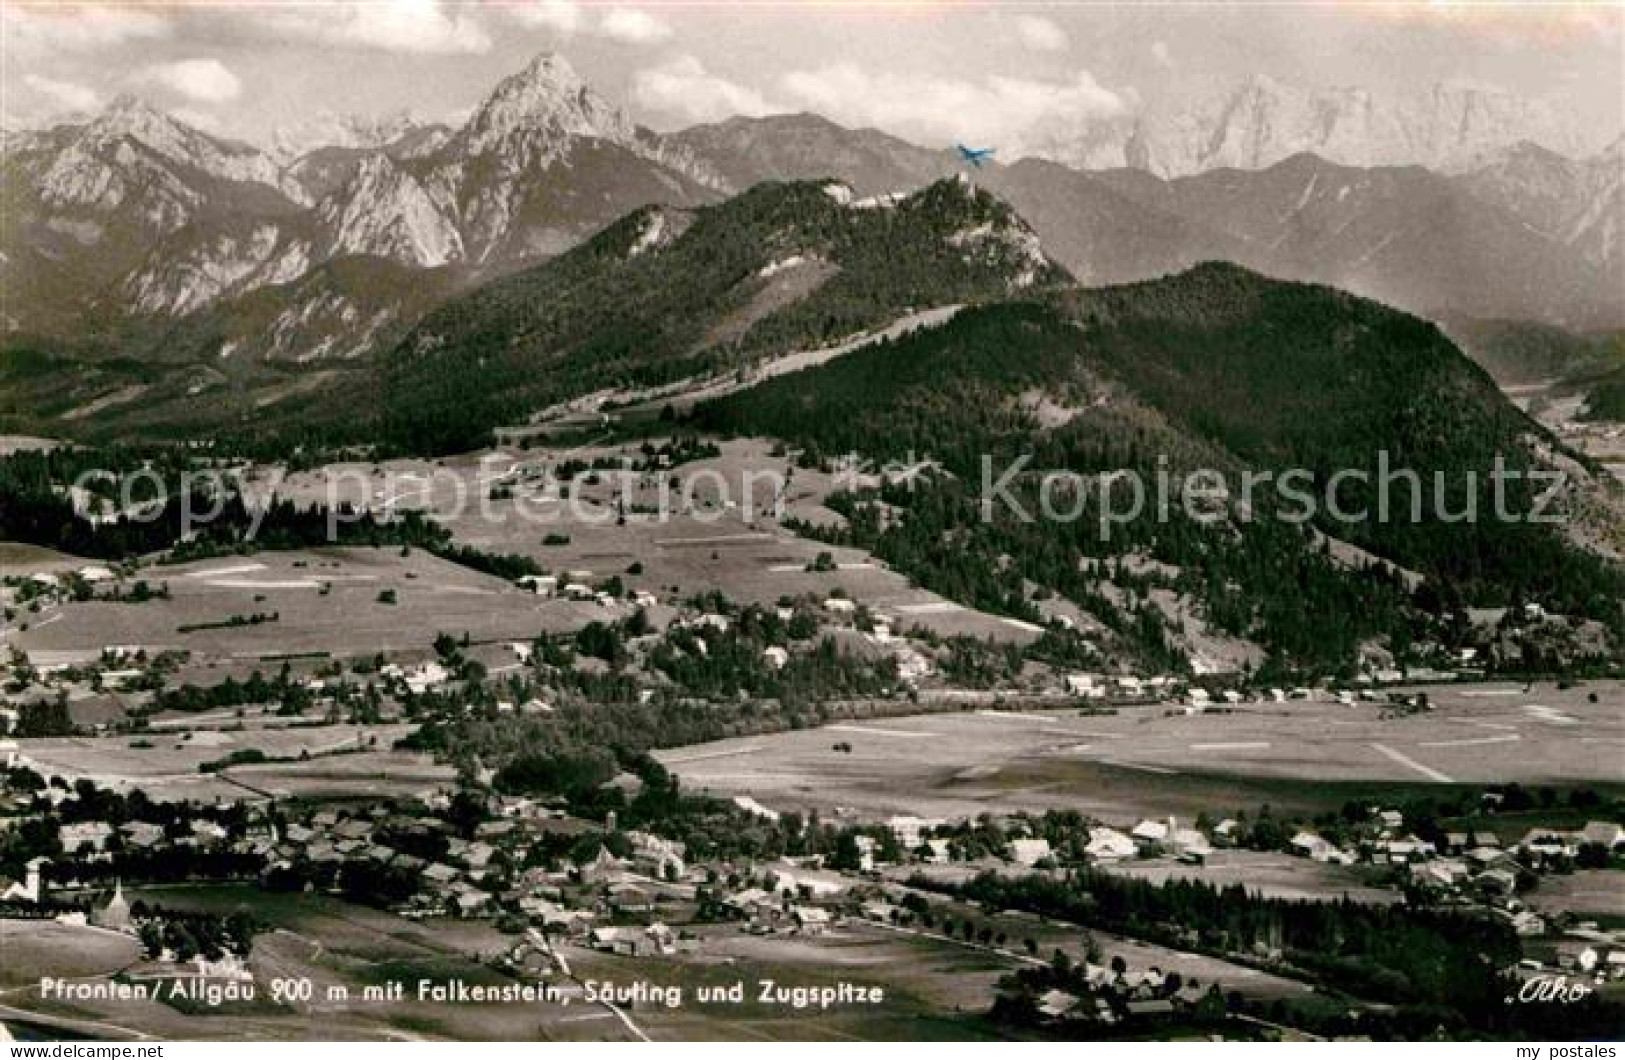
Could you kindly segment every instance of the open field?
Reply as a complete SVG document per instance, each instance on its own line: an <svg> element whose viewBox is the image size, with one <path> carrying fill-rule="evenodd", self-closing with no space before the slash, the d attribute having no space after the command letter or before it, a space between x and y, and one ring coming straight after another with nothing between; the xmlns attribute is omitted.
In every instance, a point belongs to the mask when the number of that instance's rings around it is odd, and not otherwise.
<svg viewBox="0 0 1625 1060"><path fill-rule="evenodd" d="M654 1004L629 1006L627 1012L647 1035L657 1040L932 1040L999 1036L999 1030L974 1017L990 1005L995 980L1014 966L1014 961L986 952L890 931L867 923L846 922L817 937L750 937L731 926L701 929L702 953L678 958L619 958L572 948L568 956L577 978L624 985L637 981L682 988L684 1002L676 1009ZM844 983L884 989L883 1002L838 1005L822 1011L759 1003L757 993L764 978L788 988L816 988ZM744 983L744 1004L696 999L697 987L723 987Z"/></svg>
<svg viewBox="0 0 1625 1060"><path fill-rule="evenodd" d="M1400 901L1403 895L1393 889L1373 886L1362 878L1362 871L1355 867L1320 863L1283 853L1234 849L1214 851L1200 867L1167 860L1126 861L1105 865L1107 872L1161 884L1173 879L1194 879L1219 887L1241 885L1265 896L1292 900L1342 897L1366 903L1389 904Z"/></svg>
<svg viewBox="0 0 1625 1060"><path fill-rule="evenodd" d="M1102 960L1109 964L1114 957L1122 957L1132 975L1155 967L1164 972L1178 972L1184 979L1219 984L1222 990L1240 990L1249 997L1264 1000L1305 996L1311 989L1304 983L1207 955L1193 953L1100 931L1088 932L1100 949ZM1007 957L1026 962L1024 939L1034 940L1037 959L1047 961L1057 948L1079 963L1086 958L1082 932L1077 926L1018 911L1004 911L991 914L978 907L933 893L927 896L933 908L962 922L967 919L1007 935ZM963 945L962 941L944 940L940 934L915 932L947 945ZM951 878L953 871L964 866L931 866L930 876L940 870Z"/></svg>
<svg viewBox="0 0 1625 1060"><path fill-rule="evenodd" d="M1526 901L1537 909L1551 913L1570 912L1581 918L1602 917L1617 925L1625 925L1625 871L1600 869L1582 869L1566 874L1549 874L1542 877L1538 888L1526 896Z"/></svg>
<svg viewBox="0 0 1625 1060"><path fill-rule="evenodd" d="M151 653L171 649L191 651L194 669L214 665L238 674L247 663L279 663L280 656L314 654L343 658L428 650L437 632L469 633L473 639L529 640L543 631L575 629L603 613L596 605L538 598L505 582L417 550L403 557L398 549L345 548L305 552L265 553L143 569L138 577L153 585L166 585L172 597L140 603L88 602L63 604L0 641L23 649L37 665L91 661L110 645L140 647ZM278 616L277 620L244 626L180 630L258 614ZM387 589L396 595L394 605L378 599Z"/></svg>
<svg viewBox="0 0 1625 1060"><path fill-rule="evenodd" d="M329 798L406 796L433 790L454 788L455 772L450 766L436 764L429 755L403 751L380 751L355 754L335 755L307 762L246 765L229 769L226 775L240 785L278 797L324 797Z"/></svg>
<svg viewBox="0 0 1625 1060"><path fill-rule="evenodd" d="M0 921L0 993L9 994L19 989L36 985L41 977L79 978L109 974L135 961L141 952L138 943L132 938L96 928L69 925L50 920L7 920Z"/></svg>
<svg viewBox="0 0 1625 1060"><path fill-rule="evenodd" d="M659 757L688 784L728 794L749 794L773 809L811 808L877 818L903 813L953 817L1065 806L1119 823L1150 816L1229 812L1266 803L1300 812L1335 808L1359 793L1459 783L1591 784L1607 787L1625 783L1625 716L1620 685L1599 683L1575 689L1491 685L1431 690L1438 708L1430 714L1384 719L1378 707L1309 702L1243 705L1231 713L1171 715L1162 708L1125 708L1115 715L1084 717L1070 711L936 714L739 739L663 752ZM851 744L850 754L831 750L836 742Z"/></svg>
<svg viewBox="0 0 1625 1060"><path fill-rule="evenodd" d="M320 895L268 893L241 886L180 885L139 889L129 896L168 909L251 913L269 926L256 940L250 964L261 994L250 1010L179 1009L155 1001L42 1002L32 988L40 974L79 975L94 979L134 960L134 941L54 924L26 926L24 958L15 964L27 970L4 1000L17 1012L72 1021L81 1031L103 1037L239 1038L265 1040L333 1039L620 1040L639 1034L656 1039L889 1040L999 1037L1004 1032L982 1020L1000 975L1061 949L1081 960L1082 936L1076 928L1017 913L987 914L935 897L932 903L959 917L971 916L1009 937L1005 947L974 946L936 933L849 920L816 937L753 937L730 925L699 926L700 952L676 957L615 957L567 945L574 982L560 980L566 1001L437 1004L364 997L365 988L398 979L414 990L419 979L495 985L511 981L482 964L482 957L505 950L514 940L479 921L415 922ZM1135 972L1154 967L1264 998L1303 994L1303 985L1214 959L1097 933L1106 960L1121 955ZM757 997L763 979L793 989L849 983L884 990L883 1002L838 1005L823 1011L761 1002ZM622 1006L630 1027L606 1007L585 1002L580 983L681 987L682 1004L636 1003ZM312 1000L276 1004L267 995L271 980L307 978L315 984ZM698 999L696 988L744 983L744 1003ZM96 935L95 946L66 947L56 934ZM1039 958L1022 950L1025 938L1033 938Z"/></svg>
<svg viewBox="0 0 1625 1060"><path fill-rule="evenodd" d="M40 573L59 573L85 566L89 561L37 545L18 542L0 541L0 577L15 577Z"/></svg>
<svg viewBox="0 0 1625 1060"><path fill-rule="evenodd" d="M247 911L272 928L257 938L249 963L261 995L251 1012L210 1009L195 1005L186 1012L157 1001L79 1001L69 1008L21 992L4 999L15 1009L100 1022L100 1037L128 1037L137 1030L149 1036L213 1040L435 1040L541 1040L626 1037L626 1032L614 1018L571 1022L569 1018L587 1006L552 1003L468 1004L420 1002L409 992L405 1000L362 1000L363 988L399 978L413 991L419 978L496 985L510 981L479 963L476 956L503 950L513 941L484 924L447 922L426 925L317 895L275 894L241 886L147 888L129 895L166 908L218 912ZM316 986L312 1001L276 1005L268 1000L269 983L276 978L297 979L308 976ZM329 987L350 994L347 1001Z"/></svg>
<svg viewBox="0 0 1625 1060"><path fill-rule="evenodd" d="M210 730L101 737L20 740L22 757L43 775L75 780L83 777L123 792L138 787L153 799L240 799L266 795L296 794L300 795L411 794L443 784L451 774L426 756L389 750L411 728L407 725L358 726L342 724L243 730ZM220 773L200 773L199 766L251 748L275 759L298 759L307 754L308 760L235 767Z"/></svg>
<svg viewBox="0 0 1625 1060"><path fill-rule="evenodd" d="M570 500L543 489L543 480L528 475L562 461L638 455L637 447L485 452L439 462L398 461L381 464L334 465L287 478L278 485L279 494L305 503L334 497L380 510L419 510L450 527L457 542L491 552L527 555L552 572L588 572L588 581L620 575L628 586L678 600L714 589L739 602L775 603L783 595L827 595L835 589L897 618L902 628L917 625L945 635L962 634L1026 642L1038 634L1032 626L971 610L917 587L864 552L831 548L786 531L773 513L821 524L839 523L841 517L822 505L837 485L830 474L793 467L761 440L724 442L720 456L633 478L625 488L618 473L575 478ZM804 570L822 550L831 552L840 569L820 574ZM498 483L514 488L515 497L490 501L485 495ZM549 534L568 540L544 545ZM627 573L638 562L641 574Z"/></svg>

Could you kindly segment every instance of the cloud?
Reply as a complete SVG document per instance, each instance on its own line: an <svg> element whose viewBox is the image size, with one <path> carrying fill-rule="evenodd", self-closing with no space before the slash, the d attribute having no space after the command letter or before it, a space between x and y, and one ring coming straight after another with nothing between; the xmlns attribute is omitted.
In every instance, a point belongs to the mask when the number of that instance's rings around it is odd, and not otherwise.
<svg viewBox="0 0 1625 1060"><path fill-rule="evenodd" d="M632 79L631 98L639 106L679 117L689 122L709 122L737 115L759 116L782 110L753 89L707 71L700 60L691 55L681 55L655 67L637 72Z"/></svg>
<svg viewBox="0 0 1625 1060"><path fill-rule="evenodd" d="M1017 157L1043 146L1081 134L1096 121L1121 116L1130 109L1126 98L1103 87L1086 71L1079 71L1069 80L1042 80L997 75L979 80L894 73L871 73L849 63L787 73L781 80L782 90L798 104L847 125L876 126L903 136L934 143L979 142L1001 145L1001 157Z"/></svg>
<svg viewBox="0 0 1625 1060"><path fill-rule="evenodd" d="M223 103L236 98L241 92L241 80L223 63L213 58L195 58L151 65L143 69L138 76L142 79L162 86L192 101L203 103Z"/></svg>
<svg viewBox="0 0 1625 1060"><path fill-rule="evenodd" d="M1069 38L1065 30L1051 19L1035 15L1020 15L1014 21L1014 27L1018 38L1025 47L1038 51L1057 52L1065 50L1069 43Z"/></svg>
<svg viewBox="0 0 1625 1060"><path fill-rule="evenodd" d="M531 2L500 8L504 13L522 25L532 28L548 29L564 35L572 34L583 26L583 18L581 6L571 0L531 0Z"/></svg>
<svg viewBox="0 0 1625 1060"><path fill-rule="evenodd" d="M163 17L150 11L104 5L45 8L0 4L0 27L8 56L40 56L71 52L85 52L167 37L171 31L170 23Z"/></svg>
<svg viewBox="0 0 1625 1060"><path fill-rule="evenodd" d="M23 77L23 82L30 90L49 102L51 110L64 111L91 111L98 107L101 99L96 91L80 84L30 74Z"/></svg>
<svg viewBox="0 0 1625 1060"><path fill-rule="evenodd" d="M570 36L578 33L613 40L623 44L646 45L662 42L675 35L672 26L662 19L638 8L612 7L591 15L589 5L572 0L524 0L516 4L501 4L495 8L501 15L526 28L550 31L562 36Z"/></svg>
<svg viewBox="0 0 1625 1060"><path fill-rule="evenodd" d="M1168 68L1172 66L1170 51L1165 41L1161 40L1154 40L1150 46L1151 55L1158 66Z"/></svg>
<svg viewBox="0 0 1625 1060"><path fill-rule="evenodd" d="M1423 2L1371 3L1366 0L1334 0L1333 7L1347 15L1378 22L1396 22L1410 25L1442 27L1456 33L1479 36L1509 44L1526 45L1530 42L1553 46L1586 39L1617 41L1625 24L1617 4L1592 3L1581 0L1524 4L1480 2L1476 0L1427 0Z"/></svg>
<svg viewBox="0 0 1625 1060"><path fill-rule="evenodd" d="M598 32L607 37L627 44L644 44L657 43L671 37L674 31L666 22L644 11L633 8L613 8L605 12L598 25Z"/></svg>
<svg viewBox="0 0 1625 1060"><path fill-rule="evenodd" d="M452 9L440 0L352 0L339 4L291 7L267 13L266 25L282 39L293 38L321 45L411 54L481 54L491 50L493 41L468 8Z"/></svg>

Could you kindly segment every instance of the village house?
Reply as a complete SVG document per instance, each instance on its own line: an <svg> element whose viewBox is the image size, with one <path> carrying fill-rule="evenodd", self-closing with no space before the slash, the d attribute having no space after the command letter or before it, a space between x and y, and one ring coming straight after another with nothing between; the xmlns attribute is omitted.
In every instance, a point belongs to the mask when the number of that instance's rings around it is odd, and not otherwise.
<svg viewBox="0 0 1625 1060"><path fill-rule="evenodd" d="M777 893L794 895L803 893L813 899L834 897L845 892L849 886L848 880L836 873L802 868L796 868L793 872L787 867L774 866L769 871L771 888Z"/></svg>
<svg viewBox="0 0 1625 1060"><path fill-rule="evenodd" d="M1051 1019L1058 1019L1067 1015L1079 1006L1081 1000L1074 995L1058 989L1051 989L1036 999L1037 1010L1041 1016Z"/></svg>
<svg viewBox="0 0 1625 1060"><path fill-rule="evenodd" d="M886 824L896 837L899 844L906 850L913 851L919 847L925 832L942 826L947 822L937 818L930 819L909 815L900 815L889 818Z"/></svg>
<svg viewBox="0 0 1625 1060"><path fill-rule="evenodd" d="M1625 826L1615 822L1597 821L1588 821L1577 834L1582 844L1595 844L1612 852L1625 845Z"/></svg>
<svg viewBox="0 0 1625 1060"><path fill-rule="evenodd" d="M1481 872L1493 868L1507 868L1516 869L1516 860L1508 853L1495 847L1481 846L1469 850L1464 855L1464 859L1473 872Z"/></svg>
<svg viewBox="0 0 1625 1060"><path fill-rule="evenodd" d="M1368 845L1368 852L1373 862L1397 865L1403 865L1432 858L1437 853L1434 844L1412 835L1402 838L1390 838L1380 839Z"/></svg>
<svg viewBox="0 0 1625 1060"><path fill-rule="evenodd" d="M899 677L906 684L915 685L932 674L933 668L931 661L926 655L908 645L899 645L893 654Z"/></svg>
<svg viewBox="0 0 1625 1060"><path fill-rule="evenodd" d="M1086 673L1072 673L1065 676L1065 687L1069 694L1080 698L1097 699L1104 698L1107 692L1106 679L1101 675Z"/></svg>
<svg viewBox="0 0 1625 1060"><path fill-rule="evenodd" d="M195 818L190 825L190 830L193 841L199 845L213 845L224 841L228 836L227 829L214 822Z"/></svg>
<svg viewBox="0 0 1625 1060"><path fill-rule="evenodd" d="M861 903L860 912L865 919L879 923L894 923L903 916L903 908L889 901L880 899L874 899Z"/></svg>
<svg viewBox="0 0 1625 1060"><path fill-rule="evenodd" d="M1021 838L1009 841L1007 852L1010 858L1018 864L1031 869L1041 861L1052 857L1052 851L1048 840L1040 838Z"/></svg>
<svg viewBox="0 0 1625 1060"><path fill-rule="evenodd" d="M557 594L559 586L559 579L556 575L544 574L542 575L526 575L519 578L517 583L519 587L529 589L537 595L545 597L551 597Z"/></svg>
<svg viewBox="0 0 1625 1060"><path fill-rule="evenodd" d="M560 933L572 938L583 938L590 932L597 915L589 910L568 909L554 901L533 894L520 897L517 904L520 910L535 923L539 924L545 931Z"/></svg>
<svg viewBox="0 0 1625 1060"><path fill-rule="evenodd" d="M1089 834L1090 838L1084 853L1095 862L1114 862L1134 857L1138 852L1138 846L1134 839L1119 830L1104 826L1090 827Z"/></svg>
<svg viewBox="0 0 1625 1060"><path fill-rule="evenodd" d="M127 847L139 849L149 849L164 840L164 829L160 826L146 821L131 821L121 826L119 830Z"/></svg>
<svg viewBox="0 0 1625 1060"><path fill-rule="evenodd" d="M1167 840L1169 832L1167 824L1161 821L1148 819L1140 821L1131 831L1130 835L1137 843L1144 853L1152 854L1160 852L1163 843Z"/></svg>
<svg viewBox="0 0 1625 1060"><path fill-rule="evenodd" d="M1332 864L1349 864L1352 860L1347 853L1317 834L1309 832L1299 832L1288 842L1291 852L1318 862Z"/></svg>
<svg viewBox="0 0 1625 1060"><path fill-rule="evenodd" d="M1578 852L1577 833L1564 832L1548 829L1537 828L1529 830L1518 844L1519 849L1541 860L1556 858L1574 858Z"/></svg>
<svg viewBox="0 0 1625 1060"><path fill-rule="evenodd" d="M113 835L114 831L111 825L102 821L88 821L58 826L58 835L59 841L65 854L83 854L89 852L100 853L104 851L108 839Z"/></svg>
<svg viewBox="0 0 1625 1060"><path fill-rule="evenodd" d="M608 926L593 928L588 936L590 948L620 956L649 956L673 952L665 948L671 930L662 925L652 925L648 928Z"/></svg>
<svg viewBox="0 0 1625 1060"><path fill-rule="evenodd" d="M612 910L620 914L639 914L652 912L656 906L656 900L652 892L636 884L629 882L619 882L609 885L609 903Z"/></svg>
<svg viewBox="0 0 1625 1060"><path fill-rule="evenodd" d="M1413 882L1421 886L1442 890L1453 890L1466 882L1469 877L1468 867L1464 861L1453 859L1439 859L1433 861L1417 863L1409 866L1410 877Z"/></svg>
<svg viewBox="0 0 1625 1060"><path fill-rule="evenodd" d="M806 935L820 935L832 924L832 914L827 910L813 906L797 905L791 908L790 915L799 933Z"/></svg>
<svg viewBox="0 0 1625 1060"><path fill-rule="evenodd" d="M1543 935L1546 930L1545 921L1538 914L1526 909L1514 909L1503 907L1498 907L1493 910L1494 915L1509 925L1515 933L1521 937L1533 937Z"/></svg>

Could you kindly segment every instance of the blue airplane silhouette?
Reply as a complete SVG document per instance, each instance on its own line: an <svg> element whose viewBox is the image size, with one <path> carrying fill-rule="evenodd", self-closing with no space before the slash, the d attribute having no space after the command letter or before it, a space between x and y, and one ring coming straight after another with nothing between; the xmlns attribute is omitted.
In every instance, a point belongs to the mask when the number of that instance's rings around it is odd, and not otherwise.
<svg viewBox="0 0 1625 1060"><path fill-rule="evenodd" d="M980 168L987 162L991 160L991 156L995 153L996 147L974 149L958 143L957 149L963 161L968 163L975 168Z"/></svg>

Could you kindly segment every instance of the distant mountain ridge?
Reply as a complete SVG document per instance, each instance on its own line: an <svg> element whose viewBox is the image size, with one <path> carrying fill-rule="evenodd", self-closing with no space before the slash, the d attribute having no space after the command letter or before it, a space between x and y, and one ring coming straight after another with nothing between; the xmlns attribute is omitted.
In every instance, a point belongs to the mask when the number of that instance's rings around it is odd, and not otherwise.
<svg viewBox="0 0 1625 1060"><path fill-rule="evenodd" d="M291 280L334 256L367 255L420 269L455 264L491 271L559 253L635 207L652 202L683 206L717 199L724 183L686 150L636 126L626 112L598 95L562 58L545 54L500 83L460 129L418 125L406 118L371 123L339 118L331 131L337 141L282 164L265 151L212 136L128 96L88 122L5 136L3 160L6 181L3 283L28 296L10 299L7 330L56 330L134 315L183 315L227 297Z"/></svg>
<svg viewBox="0 0 1625 1060"><path fill-rule="evenodd" d="M1082 136L1030 145L1028 154L1084 169L1139 168L1165 178L1185 177L1216 169L1263 169L1301 153L1312 153L1337 164L1356 167L1419 166L1454 174L1477 166L1485 157L1519 142L1532 142L1573 158L1593 152L1597 144L1567 116L1549 104L1492 87L1458 81L1440 81L1416 93L1380 92L1354 86L1308 88L1259 74L1217 94L1192 101L1169 102L1096 123Z"/></svg>
<svg viewBox="0 0 1625 1060"><path fill-rule="evenodd" d="M199 364L205 389L221 362L264 356L272 365L349 366L379 354L441 299L569 252L639 208L659 205L673 219L767 181L843 181L854 199L907 196L965 168L954 152L925 148L874 129L848 129L815 114L739 118L661 136L640 127L558 56L542 55L500 82L456 129L398 114L372 120L319 114L304 131L288 130L272 152L218 138L126 96L90 120L35 132L6 132L0 152L0 280L8 294L0 332L73 349L151 350L152 335L174 334L162 358ZM1286 147L1353 152L1352 95L1311 106L1298 90L1256 78L1222 105L1226 131L1191 140L1209 145L1182 161L1159 163L1145 117L1132 151L1128 140L1077 156L1092 172L1034 158L975 170L974 181L1011 204L1043 252L1087 285L1154 279L1208 260L1230 260L1272 276L1334 284L1424 315L1540 321L1579 328L1625 324L1620 142L1590 158L1573 158L1519 139L1536 113L1479 90L1440 90L1404 122L1371 100L1363 128L1394 131L1374 157L1406 153L1449 115L1459 125L1434 153L1453 165L1471 155L1474 164L1455 175L1413 166L1355 167L1301 152L1270 163ZM1166 179L1153 173L1223 163L1255 164ZM1557 121L1539 135L1569 143ZM277 323L274 339L253 332L266 319ZM1119 134L1103 125L1101 145Z"/></svg>
<svg viewBox="0 0 1625 1060"><path fill-rule="evenodd" d="M1475 171L1454 177L1417 166L1353 167L1302 152L1261 169L1223 168L1168 180L1132 166L1086 171L1032 157L979 170L974 179L1007 199L1032 224L1047 248L1084 283L1107 284L1156 278L1208 259L1232 260L1277 277L1335 284L1419 313L1531 318L1578 327L1615 326L1625 321L1625 271L1617 231L1622 208L1618 143L1593 158L1572 162L1537 147L1556 173L1546 181L1551 222L1538 215L1542 200L1526 190L1532 179L1492 181L1496 155ZM951 153L928 150L873 130L847 130L814 115L732 120L674 135L731 179L749 182L834 175L874 192L902 188L963 168Z"/></svg>

